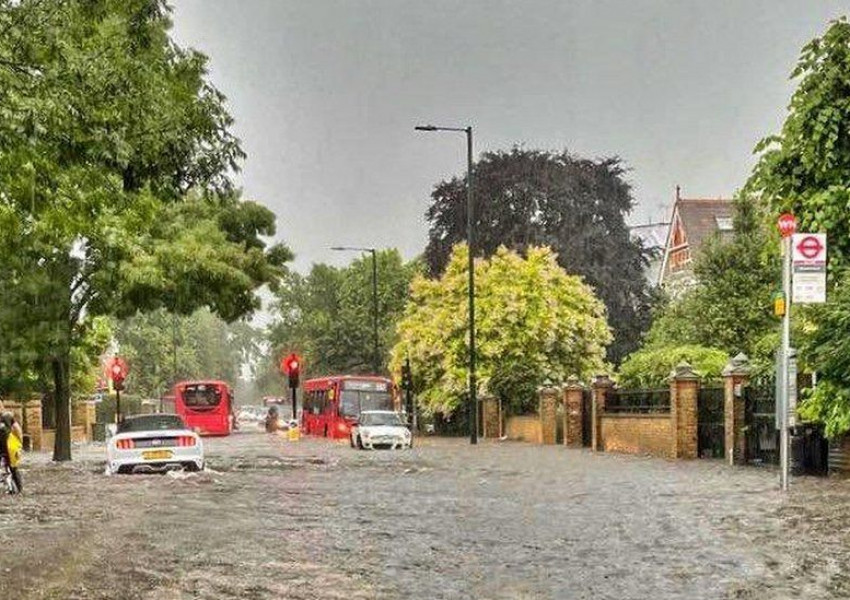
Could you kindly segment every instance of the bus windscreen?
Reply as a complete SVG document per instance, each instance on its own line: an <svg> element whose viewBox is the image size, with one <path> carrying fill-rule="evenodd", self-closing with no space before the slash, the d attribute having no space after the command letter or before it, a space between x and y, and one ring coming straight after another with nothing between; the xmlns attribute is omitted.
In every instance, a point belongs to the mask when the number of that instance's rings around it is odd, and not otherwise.
<svg viewBox="0 0 850 600"><path fill-rule="evenodd" d="M392 410L393 404L391 396L388 392L384 391L343 390L341 393L339 411L342 416L357 418L360 412L374 410Z"/></svg>
<svg viewBox="0 0 850 600"><path fill-rule="evenodd" d="M218 386L199 384L195 385L186 386L183 391L183 401L185 406L190 409L199 410L209 410L214 408L220 404L222 400L222 391Z"/></svg>

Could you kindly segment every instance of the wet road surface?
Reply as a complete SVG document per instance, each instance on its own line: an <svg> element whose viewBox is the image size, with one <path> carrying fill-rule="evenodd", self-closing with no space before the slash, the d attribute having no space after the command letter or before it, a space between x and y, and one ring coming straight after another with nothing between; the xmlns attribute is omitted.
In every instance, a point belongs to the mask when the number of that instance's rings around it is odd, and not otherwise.
<svg viewBox="0 0 850 600"><path fill-rule="evenodd" d="M730 468L713 461L678 462L513 443L483 443L473 448L463 440L423 439L410 451L357 452L346 445L307 438L295 443L261 433L247 433L205 441L210 471L184 477L157 475L103 476L103 447L78 448L73 464L51 465L47 455L30 455L24 472L26 495L0 498L0 597L73 599L282 598L446 598L507 599L614 598L621 600L653 598L848 598L850 589L850 483L838 480L796 478L787 498L778 491L775 473L752 468Z"/></svg>

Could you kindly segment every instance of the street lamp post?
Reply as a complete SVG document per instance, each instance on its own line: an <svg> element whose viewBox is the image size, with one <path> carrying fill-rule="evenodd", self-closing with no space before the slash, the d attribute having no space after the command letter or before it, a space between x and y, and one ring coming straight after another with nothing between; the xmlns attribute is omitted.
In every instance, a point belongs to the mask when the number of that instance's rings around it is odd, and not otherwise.
<svg viewBox="0 0 850 600"><path fill-rule="evenodd" d="M372 275L373 309L373 332L374 336L373 359L373 367L375 376L379 374L379 344L378 321L378 304L377 281L377 273L376 248L346 247L332 247L331 250L338 251L347 251L370 252L372 259Z"/></svg>
<svg viewBox="0 0 850 600"><path fill-rule="evenodd" d="M474 208L473 199L473 135L471 125L464 128L446 127L440 127L432 125L415 126L416 131L441 131L462 132L466 134L467 142L467 224L468 268L469 342L469 402L470 444L477 444L478 439L477 396L475 368L476 364L475 329L474 248L473 225Z"/></svg>

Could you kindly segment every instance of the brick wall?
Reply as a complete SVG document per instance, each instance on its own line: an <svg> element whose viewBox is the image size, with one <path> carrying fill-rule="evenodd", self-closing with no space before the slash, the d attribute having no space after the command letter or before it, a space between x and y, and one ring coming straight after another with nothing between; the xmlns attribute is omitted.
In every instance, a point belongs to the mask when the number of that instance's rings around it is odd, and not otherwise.
<svg viewBox="0 0 850 600"><path fill-rule="evenodd" d="M47 451L52 451L55 443L55 430L51 429L44 429L42 432L42 450ZM83 443L88 441L88 437L83 426L75 425L71 427L71 439L72 443Z"/></svg>
<svg viewBox="0 0 850 600"><path fill-rule="evenodd" d="M601 445L603 450L607 452L620 452L634 454L647 454L659 457L670 458L674 457L674 447L675 439L672 418L667 414L606 414L601 417Z"/></svg>
<svg viewBox="0 0 850 600"><path fill-rule="evenodd" d="M539 416L535 415L529 416L514 416L506 418L506 423L505 434L508 439L538 443L542 443L542 437L541 422Z"/></svg>

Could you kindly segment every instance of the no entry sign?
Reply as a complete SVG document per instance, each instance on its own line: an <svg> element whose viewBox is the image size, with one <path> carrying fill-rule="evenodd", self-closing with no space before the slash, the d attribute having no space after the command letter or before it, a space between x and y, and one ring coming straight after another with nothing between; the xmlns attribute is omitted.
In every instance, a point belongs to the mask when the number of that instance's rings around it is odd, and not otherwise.
<svg viewBox="0 0 850 600"><path fill-rule="evenodd" d="M797 233L793 235L791 240L792 256L793 286L792 293L793 303L822 303L826 301L826 277L827 243L826 234Z"/></svg>

